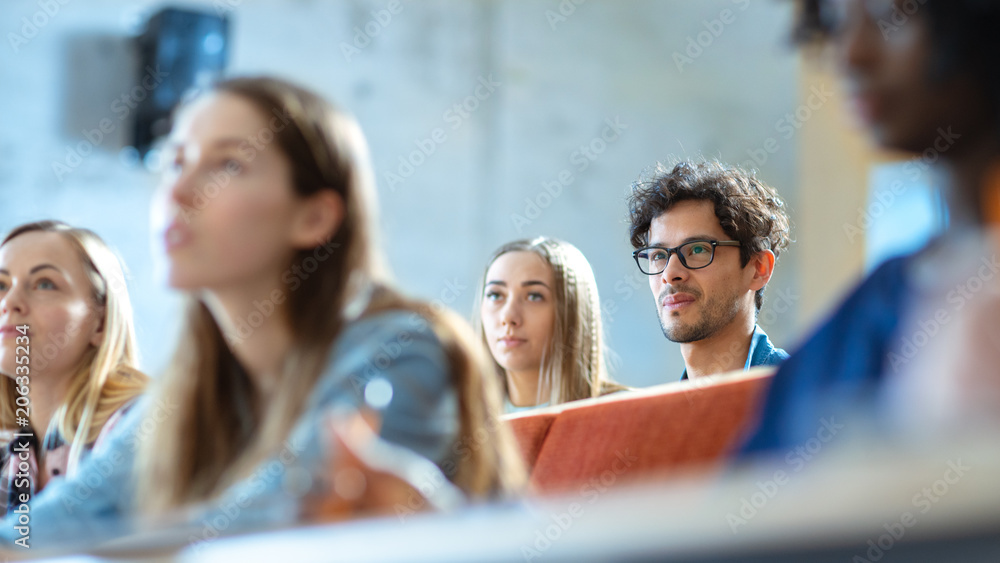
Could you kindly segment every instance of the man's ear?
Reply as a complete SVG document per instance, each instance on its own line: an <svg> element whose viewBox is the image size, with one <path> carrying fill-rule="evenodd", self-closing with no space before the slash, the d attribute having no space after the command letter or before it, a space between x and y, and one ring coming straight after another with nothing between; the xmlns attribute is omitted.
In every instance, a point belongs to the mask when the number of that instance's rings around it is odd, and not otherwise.
<svg viewBox="0 0 1000 563"><path fill-rule="evenodd" d="M753 256L747 266L751 269L752 273L749 289L756 291L766 286L772 276L775 263L775 256L772 251L767 249L758 252Z"/></svg>
<svg viewBox="0 0 1000 563"><path fill-rule="evenodd" d="M332 189L320 189L315 193L303 199L300 203L294 219L291 235L291 243L296 248L312 248L325 241L332 239L342 224L345 213L345 206L342 196Z"/></svg>

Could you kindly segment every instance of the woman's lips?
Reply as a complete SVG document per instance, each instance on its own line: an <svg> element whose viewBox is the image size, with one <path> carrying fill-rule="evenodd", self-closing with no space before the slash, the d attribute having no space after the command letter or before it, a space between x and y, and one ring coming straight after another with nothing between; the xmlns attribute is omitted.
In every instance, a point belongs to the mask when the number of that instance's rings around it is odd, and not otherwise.
<svg viewBox="0 0 1000 563"><path fill-rule="evenodd" d="M164 233L163 238L167 252L171 252L188 244L193 237L189 228L175 220Z"/></svg>
<svg viewBox="0 0 1000 563"><path fill-rule="evenodd" d="M0 327L0 338L13 338L19 336L25 336L19 331L15 325L4 325Z"/></svg>
<svg viewBox="0 0 1000 563"><path fill-rule="evenodd" d="M512 337L503 337L498 340L499 344L507 348L514 348L522 345L528 341L524 339Z"/></svg>

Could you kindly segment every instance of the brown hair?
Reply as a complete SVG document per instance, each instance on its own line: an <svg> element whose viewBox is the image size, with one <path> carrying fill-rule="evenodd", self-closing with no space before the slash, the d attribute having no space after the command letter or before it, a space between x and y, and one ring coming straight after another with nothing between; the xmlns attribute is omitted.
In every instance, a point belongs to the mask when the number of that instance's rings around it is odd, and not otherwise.
<svg viewBox="0 0 1000 563"><path fill-rule="evenodd" d="M94 443L110 417L144 391L149 379L138 368L138 355L131 302L126 288L125 273L117 256L98 235L88 229L76 228L58 221L40 221L19 226L10 232L0 244L2 246L19 236L33 232L56 233L62 236L75 248L88 276L92 294L92 315L100 315L104 333L100 346L88 348L70 380L64 400L54 413L51 422L70 446L68 470L72 473L85 449ZM6 430L17 429L15 421L15 386L9 377L0 377L0 427ZM42 349L42 359L33 361L35 365L46 359L46 350ZM66 331L83 330L77 327L68 327ZM48 429L36 429L44 433Z"/></svg>
<svg viewBox="0 0 1000 563"><path fill-rule="evenodd" d="M659 164L648 177L633 183L628 200L630 226L629 233L632 246L638 249L647 245L651 222L678 202L688 200L705 200L713 203L715 214L727 236L740 242L741 264L744 268L755 254L763 250L771 250L776 257L789 245L789 220L785 212L785 205L775 190L757 179L753 173L734 166L726 166L717 161L679 162L669 171ZM755 304L758 311L762 307L764 287L755 294Z"/></svg>
<svg viewBox="0 0 1000 563"><path fill-rule="evenodd" d="M539 375L539 393L548 383L550 398L536 397L540 400L547 399L551 405L582 399L596 397L627 388L610 379L606 362L599 294L592 268L582 252L570 243L545 237L510 242L497 249L486 264L475 309L475 325L483 345L487 344L485 331L479 311L485 288L486 274L496 259L507 253L518 251L530 252L542 258L553 271L556 318L552 338L543 355L541 371ZM504 369L493 359L494 369L506 392L507 384Z"/></svg>
<svg viewBox="0 0 1000 563"><path fill-rule="evenodd" d="M509 430L490 422L500 414L499 390L490 391L491 380L485 378L461 323L418 302L405 299L391 288L375 238L376 216L374 181L365 140L357 122L315 94L286 82L269 78L240 78L225 81L213 87L214 92L238 96L253 103L264 116L280 115L288 123L273 135L273 142L289 160L293 173L292 183L297 195L307 196L323 189L333 189L344 199L345 217L332 239L316 245L334 249L287 299L294 345L284 364L280 393L273 397L266 415L251 411L249 422L243 405L255 405L257 398L250 382L226 343L226 338L204 304L192 298L178 350L160 384L158 394L177 406L177 411L156 428L154 438L144 442L140 457L138 497L147 511L160 511L217 496L223 489L249 474L256 465L279 450L324 368L329 354L359 296L371 293L367 313L391 309L411 310L424 316L442 345L450 363L451 378L459 399L459 441L478 434L490 437L461 460L451 479L473 498L516 488L523 478ZM315 248L298 251L295 264L311 258Z"/></svg>

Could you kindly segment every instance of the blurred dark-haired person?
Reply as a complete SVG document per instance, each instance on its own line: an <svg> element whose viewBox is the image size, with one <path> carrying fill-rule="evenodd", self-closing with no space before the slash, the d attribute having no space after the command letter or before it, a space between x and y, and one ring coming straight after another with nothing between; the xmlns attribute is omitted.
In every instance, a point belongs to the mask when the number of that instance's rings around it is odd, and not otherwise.
<svg viewBox="0 0 1000 563"><path fill-rule="evenodd" d="M716 162L680 162L669 171L659 166L651 177L634 183L629 199L630 239L635 250L633 256L640 270L647 275L661 328L668 339L680 343L685 365L681 380L764 365L777 365L787 357L785 351L774 346L756 321L763 299L764 289L772 275L777 257L789 242L789 224L782 201L774 190L743 170Z"/></svg>
<svg viewBox="0 0 1000 563"><path fill-rule="evenodd" d="M947 202L949 223L945 232L918 251L886 261L862 281L777 372L767 397L760 427L744 446L744 453L786 451L809 440L834 413L851 433L868 433L896 426L892 411L908 413L909 421L926 426L944 410L967 417L971 407L987 405L995 417L1000 410L997 389L997 273L1000 269L995 244L987 237L989 226L997 226L1000 177L1000 40L993 31L1000 26L1000 3L975 0L928 0L916 3L845 0L802 0L797 38L831 49L867 132L883 148L917 154L949 142L948 151L939 151L940 188ZM958 334L979 320L977 338L955 338Z"/></svg>

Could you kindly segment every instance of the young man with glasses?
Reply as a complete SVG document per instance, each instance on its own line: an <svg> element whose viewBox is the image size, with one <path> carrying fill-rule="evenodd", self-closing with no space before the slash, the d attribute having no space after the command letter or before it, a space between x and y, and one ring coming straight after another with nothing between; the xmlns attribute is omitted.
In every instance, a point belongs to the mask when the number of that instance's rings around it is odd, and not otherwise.
<svg viewBox="0 0 1000 563"><path fill-rule="evenodd" d="M640 270L647 275L663 333L669 340L680 343L686 367L680 379L694 378L761 365L776 365L789 356L783 350L775 348L755 320L762 305L764 288L770 279L778 255L789 243L789 225L782 201L774 190L739 168L725 166L717 162L681 162L669 171L658 169L650 179L634 183L629 199L630 239L635 250L633 256Z"/></svg>

